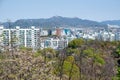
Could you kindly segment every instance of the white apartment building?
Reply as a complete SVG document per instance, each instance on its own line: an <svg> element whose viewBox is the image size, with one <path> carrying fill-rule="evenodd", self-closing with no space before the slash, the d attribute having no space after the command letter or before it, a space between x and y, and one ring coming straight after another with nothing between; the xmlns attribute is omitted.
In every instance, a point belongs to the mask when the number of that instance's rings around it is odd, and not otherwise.
<svg viewBox="0 0 120 80"><path fill-rule="evenodd" d="M5 46L11 46L10 42L11 43L12 40L13 46L17 46L21 47L22 46L26 47L33 48L33 50L37 50L37 49L41 48L41 49L50 47L54 49L62 49L66 47L67 47L68 43L68 40L58 38L54 39L56 38L50 38L44 39L43 37L43 41L41 36L47 36L48 34L47 30L43 30L43 29L36 28L33 26L31 26L31 28L24 29L19 27L20 26L16 26L16 28L8 29L7 29L2 26L0 28L0 45Z"/></svg>
<svg viewBox="0 0 120 80"><path fill-rule="evenodd" d="M15 47L16 45L20 46L31 47L29 48L37 49L39 45L38 44L39 40L38 42L40 33L39 29L38 29L33 26L30 27L32 28L24 29L23 29L18 26L17 25L15 29L5 29L2 25L0 28L0 35L2 39L1 42L2 45L6 46L10 46L10 42L12 41Z"/></svg>
<svg viewBox="0 0 120 80"><path fill-rule="evenodd" d="M114 33L103 31L105 32L100 33L101 39L104 41L114 41L115 39L115 34L112 34Z"/></svg>

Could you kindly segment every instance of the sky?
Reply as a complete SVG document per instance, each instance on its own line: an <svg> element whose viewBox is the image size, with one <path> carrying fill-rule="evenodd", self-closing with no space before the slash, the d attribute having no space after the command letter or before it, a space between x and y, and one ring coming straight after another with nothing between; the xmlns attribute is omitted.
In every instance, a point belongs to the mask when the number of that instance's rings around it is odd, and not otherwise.
<svg viewBox="0 0 120 80"><path fill-rule="evenodd" d="M12 21L13 22L19 19L34 19L45 18L49 18L53 16L57 16L70 17L77 17L82 19L86 19L96 21L114 20L120 20L120 0L0 0L0 22L6 22L8 19Z"/></svg>

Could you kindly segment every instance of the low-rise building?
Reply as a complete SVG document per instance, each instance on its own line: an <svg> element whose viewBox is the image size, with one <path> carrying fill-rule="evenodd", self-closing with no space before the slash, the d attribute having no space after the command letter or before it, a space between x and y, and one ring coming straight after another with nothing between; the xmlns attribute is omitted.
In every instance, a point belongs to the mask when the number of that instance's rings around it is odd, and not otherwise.
<svg viewBox="0 0 120 80"><path fill-rule="evenodd" d="M55 38L48 38L46 39L41 41L41 49L45 48L49 48L49 47L57 50L58 49L62 49L66 47L67 47L68 43L68 41L63 39Z"/></svg>

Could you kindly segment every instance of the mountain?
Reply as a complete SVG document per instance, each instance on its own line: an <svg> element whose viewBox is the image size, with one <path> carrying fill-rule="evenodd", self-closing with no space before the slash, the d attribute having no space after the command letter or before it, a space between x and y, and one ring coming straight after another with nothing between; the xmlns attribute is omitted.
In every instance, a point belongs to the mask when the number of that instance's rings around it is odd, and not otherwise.
<svg viewBox="0 0 120 80"><path fill-rule="evenodd" d="M105 27L108 25L100 23L95 21L87 20L85 20L77 18L72 18L57 16L53 16L53 17L45 19L41 18L42 19L21 19L14 22L11 22L10 24L12 27L17 26L21 26L22 28L31 27L29 26L43 27ZM8 22L4 22L6 23L1 23L6 27L8 27Z"/></svg>
<svg viewBox="0 0 120 80"><path fill-rule="evenodd" d="M109 20L107 21L106 21L100 22L104 24L116 25L120 26L120 20Z"/></svg>

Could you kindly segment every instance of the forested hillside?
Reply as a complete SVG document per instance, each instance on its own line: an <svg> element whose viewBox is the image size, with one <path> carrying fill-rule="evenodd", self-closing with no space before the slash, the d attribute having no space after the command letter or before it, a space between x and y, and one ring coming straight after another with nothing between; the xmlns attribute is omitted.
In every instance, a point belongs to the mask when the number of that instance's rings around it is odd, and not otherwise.
<svg viewBox="0 0 120 80"><path fill-rule="evenodd" d="M120 42L118 41L110 42L106 41L106 42L94 40L88 40L76 39L72 41L71 41L65 49L57 51L50 48L46 48L42 50L40 50L40 49L35 52L33 52L31 48L19 47L21 48L12 48L12 50L9 50L6 45L5 50L5 51L0 53L0 80L120 80L120 71L119 64L118 64L120 60L119 61L120 53Z"/></svg>
<svg viewBox="0 0 120 80"><path fill-rule="evenodd" d="M95 21L87 20L76 18L63 17L59 16L55 16L50 18L44 19L45 18L37 19L21 19L14 22L9 23L11 24L11 27L20 26L22 27L20 28L26 28L31 26L42 27L48 27L46 28L50 27L48 28L55 27L94 27L92 28L97 27L107 27L107 25L105 24L100 23ZM4 22L6 23L0 23L6 27L9 27L8 22Z"/></svg>

